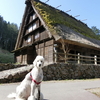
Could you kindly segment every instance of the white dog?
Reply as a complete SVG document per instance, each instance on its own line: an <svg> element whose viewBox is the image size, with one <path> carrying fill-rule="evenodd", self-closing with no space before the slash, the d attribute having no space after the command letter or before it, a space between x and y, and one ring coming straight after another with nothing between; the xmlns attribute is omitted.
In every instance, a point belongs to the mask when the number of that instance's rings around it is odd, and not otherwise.
<svg viewBox="0 0 100 100"><path fill-rule="evenodd" d="M37 56L33 63L34 67L31 72L26 75L24 79L21 83L16 89L16 93L9 94L8 97L9 98L15 98L17 100L36 100L37 97L38 100L43 100L43 96L41 92L40 94L40 85L43 79L43 73L42 69L44 64L44 58L41 56ZM35 96L34 95L36 87L38 89L38 93L37 94L35 99Z"/></svg>

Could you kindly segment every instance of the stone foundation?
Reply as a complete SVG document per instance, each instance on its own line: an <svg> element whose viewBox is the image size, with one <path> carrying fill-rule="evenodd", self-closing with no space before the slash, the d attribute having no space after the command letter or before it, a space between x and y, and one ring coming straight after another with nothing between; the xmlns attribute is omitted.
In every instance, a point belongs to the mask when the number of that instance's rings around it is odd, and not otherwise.
<svg viewBox="0 0 100 100"><path fill-rule="evenodd" d="M52 64L44 67L43 70L44 77L44 81L51 80L58 80L73 79L85 79L96 78L100 78L100 65L88 65L72 64L67 64L62 63L58 64ZM11 69L3 71L0 72L0 83L18 82L23 80L23 79L28 72L30 72L33 67L32 65L28 66L30 65L26 66L25 66L18 68Z"/></svg>
<svg viewBox="0 0 100 100"><path fill-rule="evenodd" d="M81 79L96 78L100 78L100 65L87 65L73 64L66 64L62 63L60 64L52 64L47 66L43 68L44 74L44 80L58 80L73 79Z"/></svg>

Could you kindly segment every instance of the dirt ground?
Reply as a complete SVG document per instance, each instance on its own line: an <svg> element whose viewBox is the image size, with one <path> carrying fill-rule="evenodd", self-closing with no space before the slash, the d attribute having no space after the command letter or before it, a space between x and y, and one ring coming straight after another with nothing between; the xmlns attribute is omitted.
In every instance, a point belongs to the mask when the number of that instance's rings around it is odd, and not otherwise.
<svg viewBox="0 0 100 100"><path fill-rule="evenodd" d="M100 96L100 88L94 88L92 89L88 89L88 91L98 96L99 98Z"/></svg>

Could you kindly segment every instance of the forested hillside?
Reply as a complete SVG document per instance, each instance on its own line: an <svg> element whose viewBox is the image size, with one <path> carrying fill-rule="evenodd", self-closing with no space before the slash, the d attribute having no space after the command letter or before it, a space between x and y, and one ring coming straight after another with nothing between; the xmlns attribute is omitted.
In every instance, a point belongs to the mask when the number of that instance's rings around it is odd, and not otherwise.
<svg viewBox="0 0 100 100"><path fill-rule="evenodd" d="M18 33L18 26L15 24L14 23L6 22L0 14L0 48L5 49L9 51L12 51L14 48L16 41L16 40Z"/></svg>
<svg viewBox="0 0 100 100"><path fill-rule="evenodd" d="M9 52L10 51L5 50L0 48L0 63L13 63L14 61L14 54Z"/></svg>
<svg viewBox="0 0 100 100"><path fill-rule="evenodd" d="M10 63L14 62L14 54L13 53L9 53L13 50L14 50L15 45L17 36L18 34L18 26L16 24L5 21L1 15L0 16L0 63Z"/></svg>

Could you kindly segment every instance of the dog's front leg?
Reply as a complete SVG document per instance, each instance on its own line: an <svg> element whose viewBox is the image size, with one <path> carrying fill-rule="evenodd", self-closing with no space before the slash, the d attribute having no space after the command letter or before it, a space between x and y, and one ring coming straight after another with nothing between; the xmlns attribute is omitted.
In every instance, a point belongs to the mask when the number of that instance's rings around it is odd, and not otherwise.
<svg viewBox="0 0 100 100"><path fill-rule="evenodd" d="M38 85L37 89L38 87L38 95L37 99L40 100L40 85Z"/></svg>
<svg viewBox="0 0 100 100"><path fill-rule="evenodd" d="M36 100L34 94L36 87L36 85L33 81L31 84L31 90L30 95L28 99L29 100Z"/></svg>
<svg viewBox="0 0 100 100"><path fill-rule="evenodd" d="M43 94L41 92L40 85L37 86L38 92L36 96L37 100L43 100Z"/></svg>

